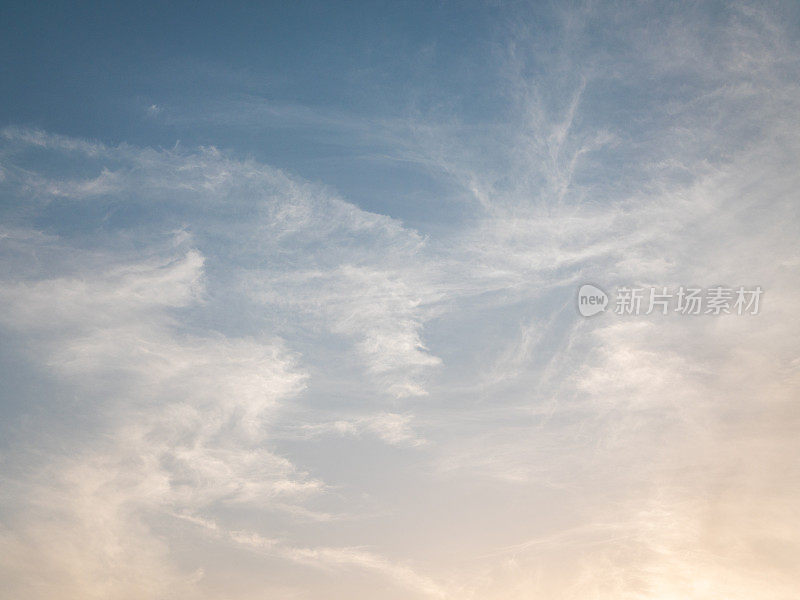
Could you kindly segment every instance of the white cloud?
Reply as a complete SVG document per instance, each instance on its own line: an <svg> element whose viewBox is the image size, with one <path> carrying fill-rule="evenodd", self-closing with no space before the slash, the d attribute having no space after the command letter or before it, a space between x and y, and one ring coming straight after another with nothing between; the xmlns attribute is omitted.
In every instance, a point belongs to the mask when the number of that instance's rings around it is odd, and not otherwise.
<svg viewBox="0 0 800 600"><path fill-rule="evenodd" d="M33 574L24 561L35 561L43 585L25 597L158 597L214 597L208 582L224 573L241 573L257 589L267 571L286 598L298 592L286 570L310 566L348 580L341 597L406 595L467 598L790 598L797 585L797 391L798 202L797 44L766 11L741 2L713 22L699 9L668 10L658 28L636 8L593 6L565 12L556 52L521 19L505 59L507 121L475 127L410 123L395 155L421 165L464 196L470 217L427 239L394 219L362 210L324 189L270 167L211 148L189 151L113 146L25 129L3 130L2 187L7 197L37 215L37 231L20 215L0 231L4 272L0 325L27 367L58 390L45 409L69 397L90 416L19 418L31 445L4 456L11 518L0 532L5 585L14 595ZM579 318L573 309L575 287L589 280L611 290L616 285L761 285L766 290L758 317ZM392 584L390 590L350 579L351 571L372 573ZM78 206L93 228L66 221L64 206ZM378 439L385 445L346 442L359 449L346 455L340 437ZM301 586L310 596L324 584L302 570ZM601 53L582 41L595 36L617 40ZM58 165L66 155L81 164L80 176ZM243 548L264 558L255 567L237 552ZM202 536L183 532L178 523L199 526Z"/></svg>
<svg viewBox="0 0 800 600"><path fill-rule="evenodd" d="M242 511L259 511L287 521L325 523L337 517L312 505L331 491L325 482L307 473L274 449L273 431L285 404L303 392L309 375L276 333L274 311L286 306L294 313L289 332L307 327L309 319L338 337L379 391L391 397L425 393L417 379L439 360L426 352L419 336L424 318L411 264L424 240L390 219L367 213L270 168L231 159L211 148L194 155L107 146L13 128L5 131L13 174L7 192L37 197L44 213L53 197L83 202L105 211L102 194L123 195L139 190L136 202L150 210L169 197L179 215L149 224L133 245L125 232L88 239L46 234L25 227L3 229L3 262L8 268L0 297L4 308L0 323L43 377L71 390L81 410L92 415L74 440L45 421L30 432L38 438L48 430L70 450L41 462L29 449L15 452L14 461L30 468L11 477L17 499L25 502L1 537L8 556L40 556L36 567L44 583L32 597L50 597L56 589L62 597L153 597L170 592L186 597L206 596L199 584L207 570L186 570L172 564L174 537L161 535L152 522L178 514L201 520L224 513L233 524ZM345 548L293 549L283 544L277 558L326 565L345 564L374 572L424 595L442 595L432 582L371 553ZM14 161L31 147L80 157L102 171L100 177L66 181L60 173L16 168ZM410 429L411 414L381 413L341 422L356 435L366 432L389 445L411 446L423 443ZM266 312L260 328L237 334L207 323L227 319L232 300ZM254 216L250 223L231 222L226 214L186 222L180 206L200 211L220 205L220 196ZM24 585L32 573L15 561L3 561L9 589ZM207 239L225 235L227 241L208 255ZM301 269L289 255L297 245L305 248ZM365 254L370 249L390 248L396 255ZM289 282L309 279L311 287L295 287ZM307 275L305 264L316 264L314 277ZM254 245L238 246L241 234Z"/></svg>
<svg viewBox="0 0 800 600"><path fill-rule="evenodd" d="M370 415L354 417L316 423L298 425L289 429L290 434L302 437L314 438L325 435L358 436L368 433L376 436L388 444L400 446L419 446L425 444L425 440L417 435L411 426L413 418L410 414L387 413L379 413Z"/></svg>

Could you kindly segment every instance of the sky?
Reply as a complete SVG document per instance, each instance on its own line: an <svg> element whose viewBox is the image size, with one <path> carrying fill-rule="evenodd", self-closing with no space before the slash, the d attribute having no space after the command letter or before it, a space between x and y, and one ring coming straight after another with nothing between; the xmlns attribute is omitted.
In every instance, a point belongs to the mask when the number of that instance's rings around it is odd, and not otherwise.
<svg viewBox="0 0 800 600"><path fill-rule="evenodd" d="M149 3L5 3L0 10L0 576L1 600L289 600L796 600L800 585L800 5L794 2L440 2ZM619 311L620 289L675 290L762 289L757 312ZM582 317L578 293L588 283L608 294L608 310Z"/></svg>

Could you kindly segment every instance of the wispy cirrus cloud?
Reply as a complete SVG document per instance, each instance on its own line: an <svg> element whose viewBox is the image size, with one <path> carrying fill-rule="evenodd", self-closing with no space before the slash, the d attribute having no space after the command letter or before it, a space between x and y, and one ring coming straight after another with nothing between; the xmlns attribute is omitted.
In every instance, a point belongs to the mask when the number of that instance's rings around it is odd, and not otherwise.
<svg viewBox="0 0 800 600"><path fill-rule="evenodd" d="M49 235L21 226L3 231L5 277L2 294L4 330L45 376L71 388L87 420L69 416L85 430L82 441L71 440L68 454L42 463L32 448L15 450L15 462L29 467L6 477L21 505L15 513L15 530L4 532L3 545L10 556L41 556L36 565L42 579L41 598L54 593L87 597L127 594L157 595L176 588L195 595L202 573L183 573L162 564L170 551L149 523L173 513L212 514L260 509L291 519L326 521L333 517L305 504L329 492L327 484L300 469L273 448L270 434L284 405L303 392L309 375L267 319L261 329L240 335L226 320L227 302L238 297L252 312L286 302L280 294L267 298L262 285L255 294L251 283L261 277L279 287L279 273L308 268L280 251L282 239L308 246L303 256L324 281L320 304L338 294L342 299L317 315L319 326L350 341L355 368L386 378L389 395L421 366L437 363L434 358L417 361L419 322L413 301L406 304L407 322L392 322L387 316L404 306L402 272L380 271L381 263L349 266L359 254L336 245L357 238L413 254L423 241L387 218L367 214L314 188L252 163L232 161L212 149L193 155L112 147L24 130L5 130L9 194L35 197L44 216L56 200L83 204L108 230L76 236L67 224L51 221ZM311 564L347 564L373 571L429 593L434 585L374 554L347 549L311 548L279 552L276 557ZM17 166L26 152L44 152L97 163L115 184L103 189ZM140 188L149 190L135 200L145 213L170 195L177 210L160 221L140 220L142 235L134 242L114 226L114 199ZM390 444L419 443L407 427L408 417L383 413L352 418L352 433L368 431ZM227 232L229 209L199 223L191 213L222 208L219 196L229 193L231 202L258 218L254 224ZM364 301L332 281L360 271L391 284ZM219 235L234 236L227 250L210 258L203 252L204 240ZM27 569L5 563L12 588L31 576ZM262 247L261 254L235 245L242 233ZM283 294L294 294L293 310L302 305L305 292L283 284ZM127 586L129 579L153 572L147 584ZM108 575L90 576L86 573L110 561ZM55 426L51 433L55 445L67 434ZM284 332L307 326L297 319ZM42 521L48 513L58 513L58 519ZM71 537L82 530L83 545Z"/></svg>
<svg viewBox="0 0 800 600"><path fill-rule="evenodd" d="M4 485L12 516L0 532L7 586L16 594L34 574L22 561L35 560L43 582L37 597L150 597L173 590L185 597L213 597L219 588L243 599L264 588L281 597L624 598L791 598L797 583L797 383L797 192L797 34L762 7L740 2L713 13L702 7L662 8L653 22L653 6L588 5L553 11L538 20L521 8L495 45L498 85L493 112L475 124L446 104L422 114L380 121L288 108L270 116L340 133L343 141L379 131L385 157L413 165L463 204L462 219L420 234L394 218L361 209L330 190L257 161L208 147L160 149L95 142L20 127L3 130L0 157L8 223L2 231L2 326L18 361L55 390L53 398L20 384L16 387L37 400L41 421L19 407L13 418L23 445L6 450ZM766 290L761 314L751 317L578 317L573 307L575 287L589 280L610 291L617 285L760 285ZM257 125L264 108L221 102L219 116Z"/></svg>

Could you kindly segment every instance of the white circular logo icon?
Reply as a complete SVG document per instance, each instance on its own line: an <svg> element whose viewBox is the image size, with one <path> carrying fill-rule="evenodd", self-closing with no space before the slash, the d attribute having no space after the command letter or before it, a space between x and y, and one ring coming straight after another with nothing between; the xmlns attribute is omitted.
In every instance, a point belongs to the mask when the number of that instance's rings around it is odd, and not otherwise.
<svg viewBox="0 0 800 600"><path fill-rule="evenodd" d="M601 312L605 311L609 301L606 293L596 286L589 284L584 284L579 288L578 295L578 310L582 316L589 317Z"/></svg>

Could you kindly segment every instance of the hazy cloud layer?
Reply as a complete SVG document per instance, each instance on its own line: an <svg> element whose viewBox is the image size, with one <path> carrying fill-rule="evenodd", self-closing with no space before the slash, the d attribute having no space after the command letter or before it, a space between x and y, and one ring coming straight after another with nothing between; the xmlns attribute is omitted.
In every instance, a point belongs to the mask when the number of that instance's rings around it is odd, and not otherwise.
<svg viewBox="0 0 800 600"><path fill-rule="evenodd" d="M105 143L14 124L0 134L0 325L4 384L0 452L0 596L11 598L493 598L790 600L800 585L799 351L798 346L800 145L797 32L785 23L791 8L740 3L719 11L594 3L548 14L547 30L523 8L509 8L491 46L493 114L474 118L445 102L381 118L287 106L274 119L335 135L371 154L370 161L407 164L423 183L433 181L457 217L424 229L350 201L341 193L233 149ZM576 288L587 281L612 292L617 286L762 286L760 315L578 316ZM150 102L146 118L266 128L259 98L236 98L199 118L192 111Z"/></svg>

